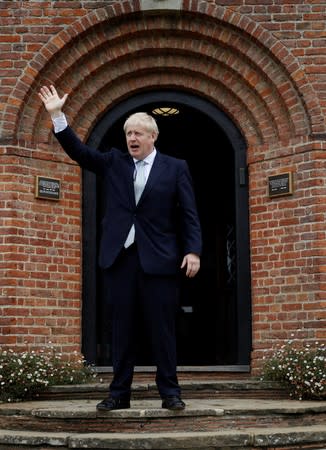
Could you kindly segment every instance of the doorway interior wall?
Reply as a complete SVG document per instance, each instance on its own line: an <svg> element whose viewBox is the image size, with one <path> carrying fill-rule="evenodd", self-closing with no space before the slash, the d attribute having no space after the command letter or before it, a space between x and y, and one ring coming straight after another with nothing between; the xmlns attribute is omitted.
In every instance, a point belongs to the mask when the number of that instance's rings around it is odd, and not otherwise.
<svg viewBox="0 0 326 450"><path fill-rule="evenodd" d="M251 332L248 217L248 192L246 176L246 149L244 141L238 130L225 114L212 104L201 98L179 91L157 91L134 96L124 101L107 113L94 129L87 143L103 152L114 146L126 151L123 123L130 114L137 111L152 112L155 107L175 107L180 113L169 116L155 116L160 132L156 146L159 151L187 160L193 179L203 234L203 250L200 273L193 279L182 281L178 319L178 359L180 367L241 370L248 371L251 346ZM109 317L105 305L105 291L97 264L98 229L101 218L101 196L100 181L91 173L83 171L83 351L87 360L99 366L110 367L110 334ZM140 325L139 345L138 366L151 368L151 360L146 344L146 332Z"/></svg>

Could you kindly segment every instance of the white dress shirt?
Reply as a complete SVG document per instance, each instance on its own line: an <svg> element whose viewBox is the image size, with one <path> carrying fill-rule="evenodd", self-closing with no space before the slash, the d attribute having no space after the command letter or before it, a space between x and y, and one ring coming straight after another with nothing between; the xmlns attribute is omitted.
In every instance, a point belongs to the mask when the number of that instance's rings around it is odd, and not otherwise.
<svg viewBox="0 0 326 450"><path fill-rule="evenodd" d="M64 113L63 113L59 116L51 119L54 127L54 132L57 133L58 133L64 130L68 125L66 117Z"/></svg>
<svg viewBox="0 0 326 450"><path fill-rule="evenodd" d="M146 158L143 159L143 160L146 164L144 168L146 183L151 169L157 152L155 148L155 146L153 150ZM138 160L134 158L133 158L135 165L135 170L136 168L136 164Z"/></svg>

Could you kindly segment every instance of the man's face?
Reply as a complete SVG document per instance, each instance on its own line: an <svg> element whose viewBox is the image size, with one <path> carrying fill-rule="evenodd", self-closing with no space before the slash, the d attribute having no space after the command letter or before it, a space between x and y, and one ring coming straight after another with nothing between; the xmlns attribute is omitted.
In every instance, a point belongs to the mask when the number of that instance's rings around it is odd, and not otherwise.
<svg viewBox="0 0 326 450"><path fill-rule="evenodd" d="M128 150L131 156L137 159L143 159L151 153L153 149L156 138L156 133L147 131L146 128L141 125L137 124L130 124L126 130L126 139Z"/></svg>

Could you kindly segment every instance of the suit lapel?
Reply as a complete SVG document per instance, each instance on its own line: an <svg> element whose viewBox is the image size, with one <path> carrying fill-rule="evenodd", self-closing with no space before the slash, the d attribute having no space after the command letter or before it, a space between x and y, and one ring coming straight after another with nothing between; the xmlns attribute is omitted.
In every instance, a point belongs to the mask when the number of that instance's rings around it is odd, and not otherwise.
<svg viewBox="0 0 326 450"><path fill-rule="evenodd" d="M164 158L159 152L157 152L147 181L143 192L139 200L138 204L140 204L144 199L150 191L160 177L166 166L166 162Z"/></svg>
<svg viewBox="0 0 326 450"><path fill-rule="evenodd" d="M121 178L122 180L126 180L126 185L127 195L133 207L135 206L135 202L134 185L133 180L135 167L134 162L132 158L129 154L125 154L123 157L123 161L124 163L122 168L123 172L123 176Z"/></svg>

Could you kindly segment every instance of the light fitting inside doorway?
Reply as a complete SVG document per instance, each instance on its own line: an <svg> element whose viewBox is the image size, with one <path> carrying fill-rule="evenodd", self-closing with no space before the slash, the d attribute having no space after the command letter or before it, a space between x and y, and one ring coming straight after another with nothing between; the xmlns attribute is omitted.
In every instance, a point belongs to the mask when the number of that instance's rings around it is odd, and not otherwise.
<svg viewBox="0 0 326 450"><path fill-rule="evenodd" d="M155 115L168 116L175 115L179 114L180 111L176 108L172 107L158 107L154 109L153 108L152 113Z"/></svg>

